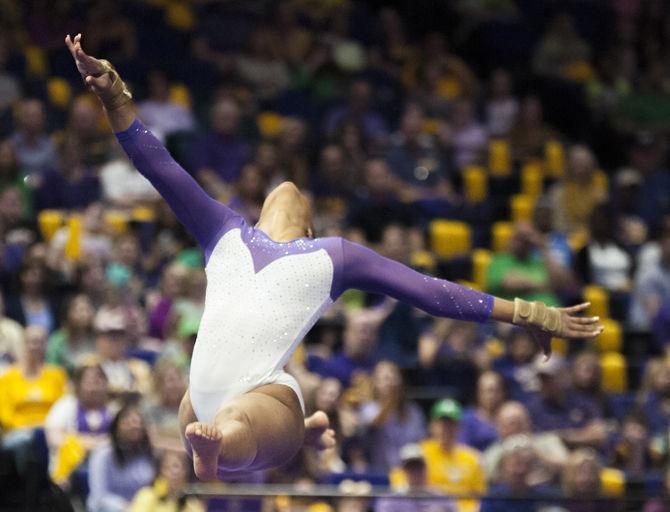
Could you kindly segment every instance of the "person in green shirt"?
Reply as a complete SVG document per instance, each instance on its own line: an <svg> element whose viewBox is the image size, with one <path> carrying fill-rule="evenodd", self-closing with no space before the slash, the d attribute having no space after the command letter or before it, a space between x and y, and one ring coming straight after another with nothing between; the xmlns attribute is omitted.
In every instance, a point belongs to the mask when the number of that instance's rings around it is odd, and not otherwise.
<svg viewBox="0 0 670 512"><path fill-rule="evenodd" d="M516 296L529 301L542 301L551 306L559 306L559 301L554 292L556 283L561 279L560 270L551 257L548 251L536 251L545 245L540 236L529 222L519 222L515 226L510 242L508 252L496 254L492 258L487 275L487 292L512 301Z"/></svg>

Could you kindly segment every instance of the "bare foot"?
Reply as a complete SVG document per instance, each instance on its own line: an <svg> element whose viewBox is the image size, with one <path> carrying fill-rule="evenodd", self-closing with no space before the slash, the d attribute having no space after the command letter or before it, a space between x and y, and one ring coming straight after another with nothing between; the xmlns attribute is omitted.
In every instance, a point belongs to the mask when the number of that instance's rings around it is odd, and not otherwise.
<svg viewBox="0 0 670 512"><path fill-rule="evenodd" d="M330 423L327 415L322 411L318 411L309 417L305 418L305 432L304 445L315 448L319 451L334 447L336 443L334 430L329 427Z"/></svg>
<svg viewBox="0 0 670 512"><path fill-rule="evenodd" d="M193 465L196 476L203 481L217 480L217 463L221 448L222 434L218 428L210 424L199 422L194 422L187 425L184 436L191 444L193 455Z"/></svg>

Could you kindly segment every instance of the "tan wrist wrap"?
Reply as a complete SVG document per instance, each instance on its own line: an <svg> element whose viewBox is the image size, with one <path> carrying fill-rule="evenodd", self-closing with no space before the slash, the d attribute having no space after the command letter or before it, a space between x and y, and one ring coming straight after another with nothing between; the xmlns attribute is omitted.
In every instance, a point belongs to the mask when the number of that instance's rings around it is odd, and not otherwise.
<svg viewBox="0 0 670 512"><path fill-rule="evenodd" d="M529 302L519 298L514 299L514 306L513 323L516 325L537 327L545 331L555 334L560 334L562 330L562 320L560 312L556 307L548 307L542 302Z"/></svg>
<svg viewBox="0 0 670 512"><path fill-rule="evenodd" d="M132 96L126 85L120 77L109 61L100 59L105 69L105 71L101 74L108 73L112 82L111 88L98 95L106 110L110 111L115 110L130 102L132 100Z"/></svg>

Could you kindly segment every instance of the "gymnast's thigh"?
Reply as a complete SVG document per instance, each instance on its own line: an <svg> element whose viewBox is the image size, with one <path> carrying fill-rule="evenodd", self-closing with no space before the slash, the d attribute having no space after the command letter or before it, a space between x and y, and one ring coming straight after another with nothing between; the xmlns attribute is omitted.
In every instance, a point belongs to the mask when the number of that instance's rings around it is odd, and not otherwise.
<svg viewBox="0 0 670 512"><path fill-rule="evenodd" d="M299 399L294 391L288 386L281 384L267 384L241 395L230 401L217 415L216 423L223 419L220 415L225 415L227 410L235 410L242 413L246 419L256 442L257 454L251 466L247 470L254 471L276 467L288 462L302 447L304 440L304 417Z"/></svg>

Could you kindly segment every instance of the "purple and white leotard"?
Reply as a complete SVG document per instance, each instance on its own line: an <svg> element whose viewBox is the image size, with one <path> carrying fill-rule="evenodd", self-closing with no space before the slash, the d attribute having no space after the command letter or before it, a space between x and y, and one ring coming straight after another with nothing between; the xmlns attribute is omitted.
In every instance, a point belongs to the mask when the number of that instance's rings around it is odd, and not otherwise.
<svg viewBox="0 0 670 512"><path fill-rule="evenodd" d="M210 422L222 404L234 397L266 384L279 383L292 387L303 405L301 391L295 379L283 370L298 344L324 311L347 289L352 288L388 295L422 309L432 315L481 322L489 319L493 305L493 297L447 281L421 274L398 262L386 258L367 248L338 237L310 239L302 238L283 243L273 241L262 231L248 224L234 211L210 197L184 169L177 164L164 146L137 120L126 130L115 135L135 166L154 186L168 203L178 218L198 241L205 253L207 284L205 306L192 358L190 374L190 395L193 408L200 421Z"/></svg>

